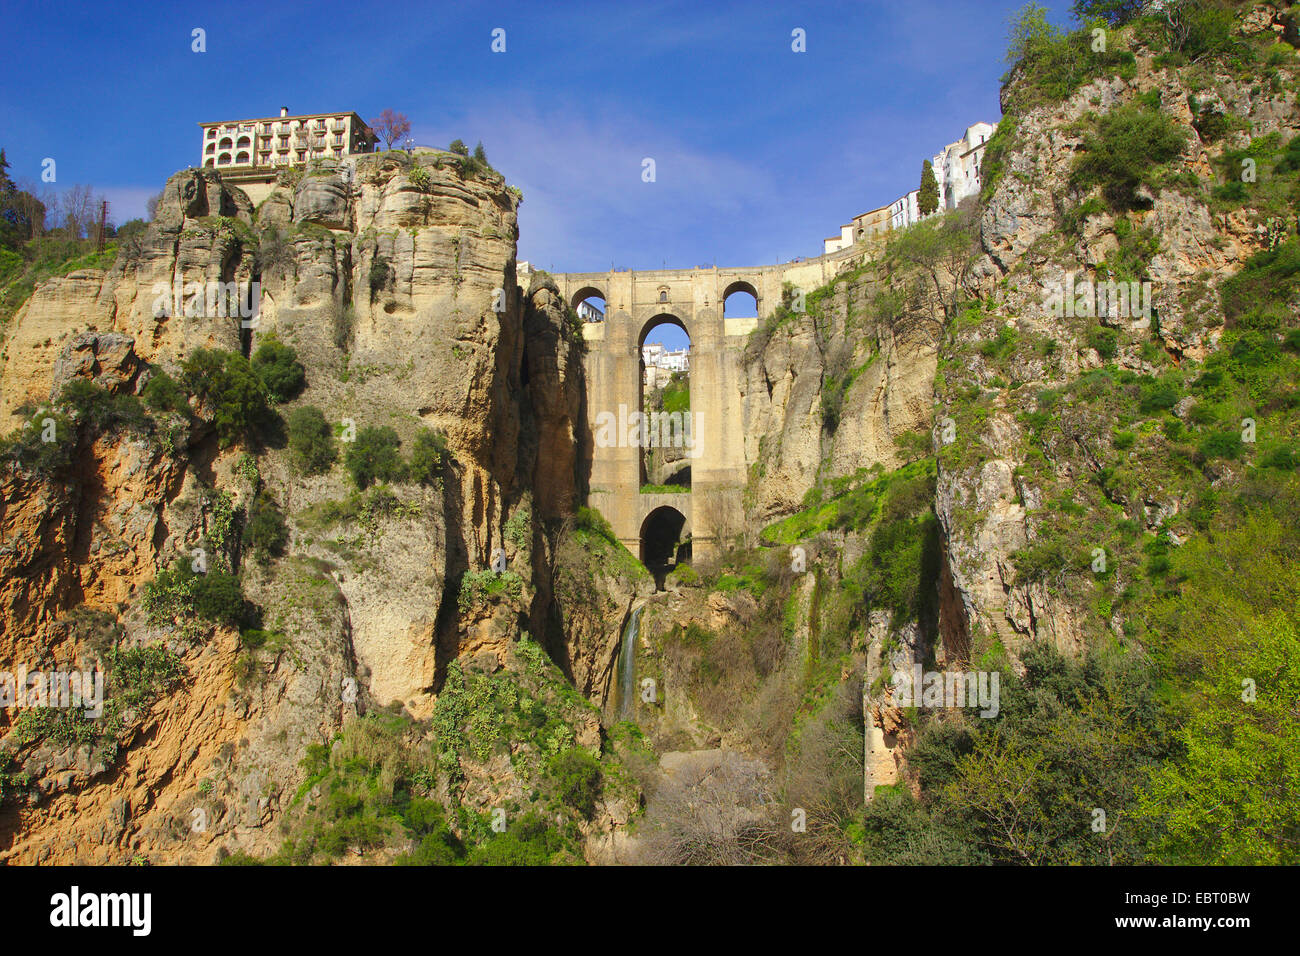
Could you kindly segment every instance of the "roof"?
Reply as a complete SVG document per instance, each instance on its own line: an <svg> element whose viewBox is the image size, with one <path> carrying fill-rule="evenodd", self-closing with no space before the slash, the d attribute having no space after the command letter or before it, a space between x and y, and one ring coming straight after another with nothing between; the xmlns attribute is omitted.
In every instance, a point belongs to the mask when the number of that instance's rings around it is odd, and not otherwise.
<svg viewBox="0 0 1300 956"><path fill-rule="evenodd" d="M273 116L248 118L213 122L200 122L196 124L204 127L228 125L242 123L250 123L276 121L291 119L310 119L343 116L351 116L361 121L362 125L369 129L369 125L354 111L335 111L326 113L308 114L294 114L282 116L278 114Z"/></svg>

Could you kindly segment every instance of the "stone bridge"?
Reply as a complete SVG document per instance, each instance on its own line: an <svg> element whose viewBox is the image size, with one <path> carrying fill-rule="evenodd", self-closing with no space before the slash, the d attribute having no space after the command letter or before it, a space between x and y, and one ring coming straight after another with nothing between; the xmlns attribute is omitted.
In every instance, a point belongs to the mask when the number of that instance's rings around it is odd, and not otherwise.
<svg viewBox="0 0 1300 956"><path fill-rule="evenodd" d="M743 437L742 354L747 338L760 319L726 317L723 303L733 292L744 291L756 299L758 316L767 317L780 303L784 282L811 293L865 253L861 246L815 258L771 266L553 274L565 301L573 307L592 296L605 300L605 321L584 324L589 417L594 440L590 502L603 513L622 542L645 562L651 519L675 512L681 517L681 535L690 534L696 556L712 551L718 539L739 532L743 516L742 495L747 476ZM691 469L690 493L640 494L644 479L638 421L642 408L642 346L650 329L664 322L678 326L690 337L690 434L687 440Z"/></svg>

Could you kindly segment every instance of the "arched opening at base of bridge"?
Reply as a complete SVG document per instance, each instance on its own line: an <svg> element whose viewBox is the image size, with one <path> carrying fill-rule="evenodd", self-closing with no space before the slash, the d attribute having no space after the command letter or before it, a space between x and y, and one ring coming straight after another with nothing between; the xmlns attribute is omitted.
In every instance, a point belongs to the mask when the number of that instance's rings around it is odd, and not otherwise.
<svg viewBox="0 0 1300 956"><path fill-rule="evenodd" d="M640 482L643 490L659 493L689 491L691 484L691 454L692 426L690 384L690 335L683 321L671 313L663 313L647 320L639 338L641 381L640 410L644 417L646 442L642 449Z"/></svg>
<svg viewBox="0 0 1300 956"><path fill-rule="evenodd" d="M674 507L665 505L652 510L642 523L640 538L640 558L655 580L657 589L663 590L666 576L681 563L689 564L691 559L691 545L689 533L683 534L687 518Z"/></svg>

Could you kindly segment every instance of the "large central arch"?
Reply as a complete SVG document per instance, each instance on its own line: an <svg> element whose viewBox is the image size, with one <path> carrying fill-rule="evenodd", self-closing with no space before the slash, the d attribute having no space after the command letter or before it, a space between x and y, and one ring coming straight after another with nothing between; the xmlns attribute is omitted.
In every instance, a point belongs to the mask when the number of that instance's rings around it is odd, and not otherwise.
<svg viewBox="0 0 1300 956"><path fill-rule="evenodd" d="M638 343L641 377L637 408L646 424L645 436L649 441L648 447L642 447L640 481L642 486L690 488L692 477L689 441L692 434L690 388L692 379L689 368L692 339L686 323L681 317L669 312L661 312L646 320L642 326ZM652 368L646 361L647 340L653 332L665 326L676 327L687 337L685 368L677 372L663 366ZM684 375L686 383L685 407L682 409L680 382ZM662 364L671 364L679 356L659 354ZM649 402L652 397L658 399L652 407ZM670 399L672 407L666 405L664 399Z"/></svg>
<svg viewBox="0 0 1300 956"><path fill-rule="evenodd" d="M681 563L689 563L691 555L690 526L686 515L672 505L660 505L649 512L641 523L639 556L642 562L655 578L657 587L663 589L665 576Z"/></svg>

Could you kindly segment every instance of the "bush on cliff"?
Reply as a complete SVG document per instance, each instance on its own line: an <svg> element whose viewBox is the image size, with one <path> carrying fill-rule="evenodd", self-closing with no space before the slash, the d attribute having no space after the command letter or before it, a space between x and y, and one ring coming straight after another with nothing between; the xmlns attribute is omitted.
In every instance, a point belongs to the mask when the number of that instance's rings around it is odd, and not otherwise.
<svg viewBox="0 0 1300 956"><path fill-rule="evenodd" d="M301 406L292 410L287 419L288 447L291 460L299 471L308 475L323 473L328 470L337 457L337 450L331 426L319 408L312 406Z"/></svg>
<svg viewBox="0 0 1300 956"><path fill-rule="evenodd" d="M305 369L297 359L296 350L281 341L272 332L262 342L252 356L251 366L264 386L269 397L274 403L282 403L296 396L306 386Z"/></svg>
<svg viewBox="0 0 1300 956"><path fill-rule="evenodd" d="M182 365L182 381L187 390L200 399L200 408L209 414L223 447L228 447L243 438L252 430L268 423L272 415L267 403L268 395L265 385L242 355L232 352L202 348L195 351Z"/></svg>
<svg viewBox="0 0 1300 956"><path fill-rule="evenodd" d="M376 481L390 482L403 480L407 474L407 466L399 455L400 440L395 430L388 426L380 427L369 426L360 430L346 453L345 464L358 489L363 490Z"/></svg>

